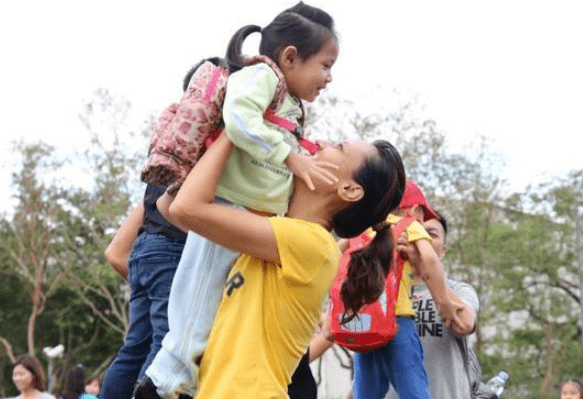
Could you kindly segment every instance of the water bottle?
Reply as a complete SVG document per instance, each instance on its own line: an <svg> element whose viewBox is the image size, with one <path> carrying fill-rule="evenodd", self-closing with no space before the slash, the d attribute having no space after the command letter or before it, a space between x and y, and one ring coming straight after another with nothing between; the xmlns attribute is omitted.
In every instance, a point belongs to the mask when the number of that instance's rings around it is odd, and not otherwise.
<svg viewBox="0 0 583 399"><path fill-rule="evenodd" d="M487 382L487 386L495 393L497 397L500 397L505 388L505 385L509 378L509 376L506 372L502 371L497 374L497 375L493 377Z"/></svg>

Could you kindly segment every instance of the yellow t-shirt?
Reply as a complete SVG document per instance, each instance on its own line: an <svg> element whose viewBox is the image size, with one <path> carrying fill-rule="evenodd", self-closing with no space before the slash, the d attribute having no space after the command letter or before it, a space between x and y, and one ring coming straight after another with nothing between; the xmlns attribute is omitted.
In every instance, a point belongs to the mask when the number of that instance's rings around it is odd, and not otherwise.
<svg viewBox="0 0 583 399"><path fill-rule="evenodd" d="M402 277L400 283L396 307L396 316L415 316L415 312L413 308L411 299L412 295L413 279L413 274L411 265L409 261L404 262ZM431 237L429 235L420 223L414 220L406 229L407 237L409 241L414 241L424 239L431 241ZM392 224L397 224L402 218L402 217L391 214L390 213L386 220ZM375 233L370 229L366 232L371 236Z"/></svg>
<svg viewBox="0 0 583 399"><path fill-rule="evenodd" d="M255 399L288 398L287 386L301 357L305 352L313 335L338 266L340 251L332 235L318 224L285 217L272 217L270 222L276 237L280 259L279 264L244 255L240 257L229 274L221 304L216 317L200 367L200 382L196 399Z"/></svg>

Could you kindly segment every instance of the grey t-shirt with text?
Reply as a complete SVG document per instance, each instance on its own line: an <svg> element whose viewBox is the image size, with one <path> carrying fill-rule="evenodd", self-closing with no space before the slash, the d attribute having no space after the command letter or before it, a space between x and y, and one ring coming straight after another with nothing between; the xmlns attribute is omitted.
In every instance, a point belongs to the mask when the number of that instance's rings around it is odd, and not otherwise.
<svg viewBox="0 0 583 399"><path fill-rule="evenodd" d="M424 364L427 374L433 399L470 399L470 388L461 350L457 340L468 338L459 338L454 335L446 328L441 319L426 284L414 285L413 304L416 314L416 318L419 337L424 351ZM462 299L466 304L478 312L479 308L479 301L475 289L469 284L448 279L448 284ZM390 389L386 399L397 399L398 396L394 389Z"/></svg>

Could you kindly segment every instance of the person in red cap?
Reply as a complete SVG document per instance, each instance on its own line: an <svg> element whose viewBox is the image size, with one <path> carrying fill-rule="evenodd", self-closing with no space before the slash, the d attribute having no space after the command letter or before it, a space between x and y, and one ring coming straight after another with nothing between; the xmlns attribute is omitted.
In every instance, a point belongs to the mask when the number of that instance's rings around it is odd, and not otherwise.
<svg viewBox="0 0 583 399"><path fill-rule="evenodd" d="M384 347L368 353L354 353L354 378L353 391L355 399L383 399L392 385L402 399L431 398L426 372L423 365L423 352L418 335L415 319L415 313L411 298L413 283L413 270L410 262L406 261L403 270L396 307L397 321L399 328L395 337ZM420 223L438 217L436 213L429 205L422 191L415 182L408 181L399 209L387 217L388 224L395 224L408 213L419 219L410 224L399 239L414 243L422 262L415 262L424 270L415 270L422 278L431 292L444 323L451 323L456 317L457 303L448 297L445 274L439 258L431 245L431 238Z"/></svg>

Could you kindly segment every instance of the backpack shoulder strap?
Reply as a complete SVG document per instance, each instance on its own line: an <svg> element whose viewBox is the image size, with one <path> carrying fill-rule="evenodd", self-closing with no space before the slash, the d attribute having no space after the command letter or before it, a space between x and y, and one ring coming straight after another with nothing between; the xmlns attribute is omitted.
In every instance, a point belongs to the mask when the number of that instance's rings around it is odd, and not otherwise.
<svg viewBox="0 0 583 399"><path fill-rule="evenodd" d="M312 154L321 148L320 146L308 140L303 137L303 131L302 127L305 119L305 111L302 103L300 99L301 116L299 125L294 122L276 115L275 111L281 106L288 92L287 86L284 75L276 63L268 57L263 55L257 55L245 58L244 65L253 65L257 63L265 63L271 67L277 76L279 81L276 87L274 97L264 114L264 118L268 121L294 134L298 140L300 146Z"/></svg>
<svg viewBox="0 0 583 399"><path fill-rule="evenodd" d="M471 367L468 352L467 341L466 343L465 337L459 337L453 336L457 345L458 345L464 363L464 367L470 389L471 397L473 399L475 398L474 387L471 376Z"/></svg>
<svg viewBox="0 0 583 399"><path fill-rule="evenodd" d="M409 213L406 214L406 215L393 226L393 234L395 238L398 238L407 228L410 224L417 220L416 218Z"/></svg>
<svg viewBox="0 0 583 399"><path fill-rule="evenodd" d="M372 239L367 233L366 231L362 233L359 236L351 238L348 241L348 247L347 251L352 252L356 251L367 245Z"/></svg>
<svg viewBox="0 0 583 399"><path fill-rule="evenodd" d="M288 91L287 85L284 76L282 72L275 62L268 57L263 55L254 55L256 56L247 57L243 60L245 65L253 65L259 63L265 63L271 67L277 76L279 81L276 87L274 97L268 108L274 110L278 109L283 102Z"/></svg>
<svg viewBox="0 0 583 399"><path fill-rule="evenodd" d="M214 94L218 87L222 82L223 86L226 82L227 71L220 67L215 67L214 71L210 77L210 79L206 88L204 97L207 101L211 100ZM221 77L225 77L225 79L221 79Z"/></svg>
<svg viewBox="0 0 583 399"><path fill-rule="evenodd" d="M272 109L268 108L264 114L264 119L292 133L296 138L300 146L312 154L319 150L320 146L316 143L310 141L303 137L301 128L297 124L290 120L281 117L275 114L275 113Z"/></svg>
<svg viewBox="0 0 583 399"><path fill-rule="evenodd" d="M387 279L387 287L393 288L389 291L393 293L393 299L395 304L397 303L401 280L406 259L398 252L396 248L394 250L394 264L395 268L390 270ZM411 223L417 220L416 218L409 213L408 213L393 226L393 235L396 240L407 228Z"/></svg>

